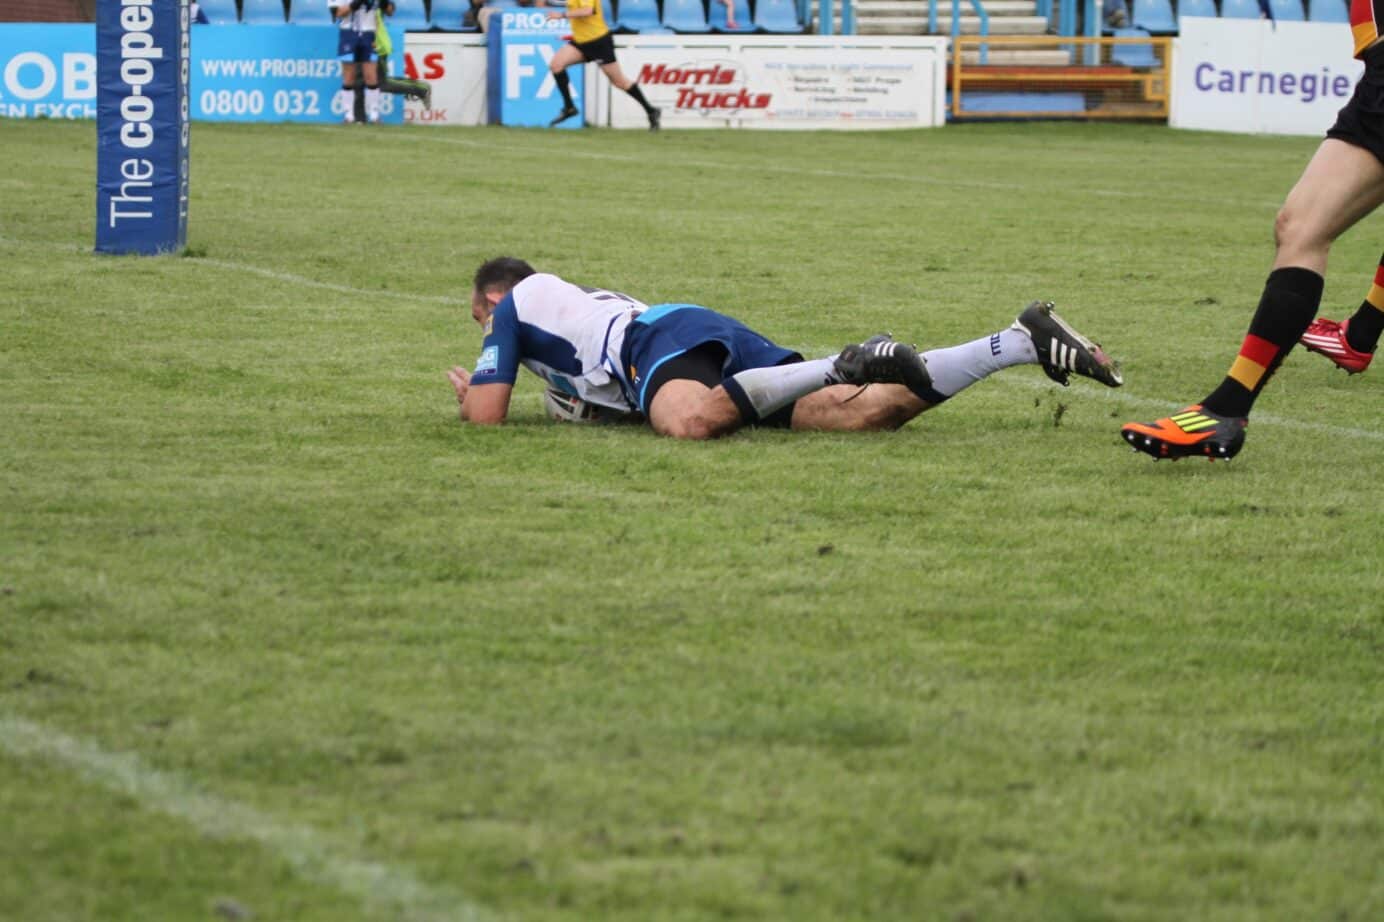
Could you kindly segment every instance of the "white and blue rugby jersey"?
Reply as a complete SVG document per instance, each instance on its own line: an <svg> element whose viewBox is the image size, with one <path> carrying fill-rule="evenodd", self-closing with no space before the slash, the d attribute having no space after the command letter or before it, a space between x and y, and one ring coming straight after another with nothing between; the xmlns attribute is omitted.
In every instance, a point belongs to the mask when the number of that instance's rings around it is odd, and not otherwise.
<svg viewBox="0 0 1384 922"><path fill-rule="evenodd" d="M472 384L514 383L521 364L562 392L572 394L588 402L625 411L633 410L620 366L620 357L627 327L637 313L647 309L647 305L624 294L574 285L552 274L537 273L520 281L497 305L487 323L481 353L473 373Z"/></svg>
<svg viewBox="0 0 1384 922"><path fill-rule="evenodd" d="M359 33L374 32L376 27L374 8L383 5L382 0L368 0L358 9L350 12L338 21L340 29ZM351 0L327 0L328 9L339 7L347 7L351 6Z"/></svg>

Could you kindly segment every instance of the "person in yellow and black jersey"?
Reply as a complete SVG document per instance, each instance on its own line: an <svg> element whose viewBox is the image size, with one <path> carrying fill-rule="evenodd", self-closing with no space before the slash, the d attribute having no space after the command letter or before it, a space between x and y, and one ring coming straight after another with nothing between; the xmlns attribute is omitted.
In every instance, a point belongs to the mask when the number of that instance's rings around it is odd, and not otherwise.
<svg viewBox="0 0 1384 922"><path fill-rule="evenodd" d="M554 54L549 66L564 101L563 108L550 124L555 125L579 114L571 95L569 78L565 72L567 67L583 61L597 63L615 87L627 93L646 111L651 131L657 131L660 125L660 110L649 103L638 84L628 78L618 64L610 29L603 16L603 0L566 0L566 9L551 11L548 18L566 18L570 21L572 33L569 41Z"/></svg>
<svg viewBox="0 0 1384 922"><path fill-rule="evenodd" d="M1292 347L1299 342L1353 374L1365 370L1384 330L1384 259L1369 297L1344 324L1316 316L1322 296L1329 249L1337 238L1384 203L1384 40L1384 0L1351 0L1350 13L1355 55L1366 67L1351 99L1342 109L1275 217L1275 259L1244 341L1224 380L1207 397L1168 417L1149 423L1131 422L1122 426L1122 435L1132 447L1157 459L1195 456L1229 460L1241 450L1252 405Z"/></svg>

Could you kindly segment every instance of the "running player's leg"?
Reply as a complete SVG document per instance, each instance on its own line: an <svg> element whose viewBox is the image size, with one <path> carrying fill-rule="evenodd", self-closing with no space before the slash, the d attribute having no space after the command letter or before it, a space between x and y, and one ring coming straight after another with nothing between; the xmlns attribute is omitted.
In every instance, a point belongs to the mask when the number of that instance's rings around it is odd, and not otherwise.
<svg viewBox="0 0 1384 922"><path fill-rule="evenodd" d="M1381 256L1370 287L1363 301L1352 315L1345 321L1338 321L1322 316L1317 317L1299 340L1307 350L1323 355L1349 374L1362 373L1370 365L1381 335L1384 331L1384 256Z"/></svg>
<svg viewBox="0 0 1384 922"><path fill-rule="evenodd" d="M1319 307L1330 244L1350 227L1384 202L1384 164L1370 151L1334 138L1325 139L1289 194L1275 221L1276 251L1272 269L1238 354L1222 383L1204 399L1173 416L1150 423L1126 423L1121 433L1132 446L1157 458L1197 455L1228 459L1239 452L1251 407L1291 348L1307 330Z"/></svg>
<svg viewBox="0 0 1384 922"><path fill-rule="evenodd" d="M626 76L615 58L613 42L607 35L606 40L609 44L608 60L599 60L601 69L616 88L625 92L645 110L651 130L657 130L660 126L661 110L649 103L639 85Z"/></svg>
<svg viewBox="0 0 1384 922"><path fill-rule="evenodd" d="M567 67L585 60L581 50L569 42L561 46L554 54L549 63L549 69L556 85L563 99L563 107L559 114L549 124L554 125L579 114L571 94L570 79L566 73Z"/></svg>

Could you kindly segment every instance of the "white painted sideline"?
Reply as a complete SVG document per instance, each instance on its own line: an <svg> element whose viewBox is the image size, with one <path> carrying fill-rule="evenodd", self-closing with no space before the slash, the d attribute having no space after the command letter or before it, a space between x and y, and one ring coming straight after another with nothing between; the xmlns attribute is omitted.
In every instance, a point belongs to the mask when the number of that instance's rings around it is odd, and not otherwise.
<svg viewBox="0 0 1384 922"><path fill-rule="evenodd" d="M352 857L326 843L310 827L282 823L248 806L203 792L181 777L147 766L135 754L107 752L96 745L21 718L0 714L0 749L20 758L52 761L111 791L133 798L143 807L182 820L202 834L216 839L252 841L288 863L300 877L334 888L364 904L370 912L383 918L443 922L447 920L481 920L489 915L460 895L426 884L405 869Z"/></svg>

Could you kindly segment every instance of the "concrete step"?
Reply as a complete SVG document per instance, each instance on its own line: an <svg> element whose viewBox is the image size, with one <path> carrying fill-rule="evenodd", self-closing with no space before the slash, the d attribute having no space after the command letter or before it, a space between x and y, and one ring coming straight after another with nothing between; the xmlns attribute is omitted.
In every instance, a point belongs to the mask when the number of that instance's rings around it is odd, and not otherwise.
<svg viewBox="0 0 1384 922"><path fill-rule="evenodd" d="M1010 16L998 17L992 16L989 21L989 35L1039 35L1046 34L1050 24L1045 18L1037 16ZM980 21L978 17L970 16L962 16L960 29L961 33L969 35L980 34ZM950 15L944 17L939 15L937 19L937 34L950 34L952 24ZM925 16L922 22L926 23Z"/></svg>

